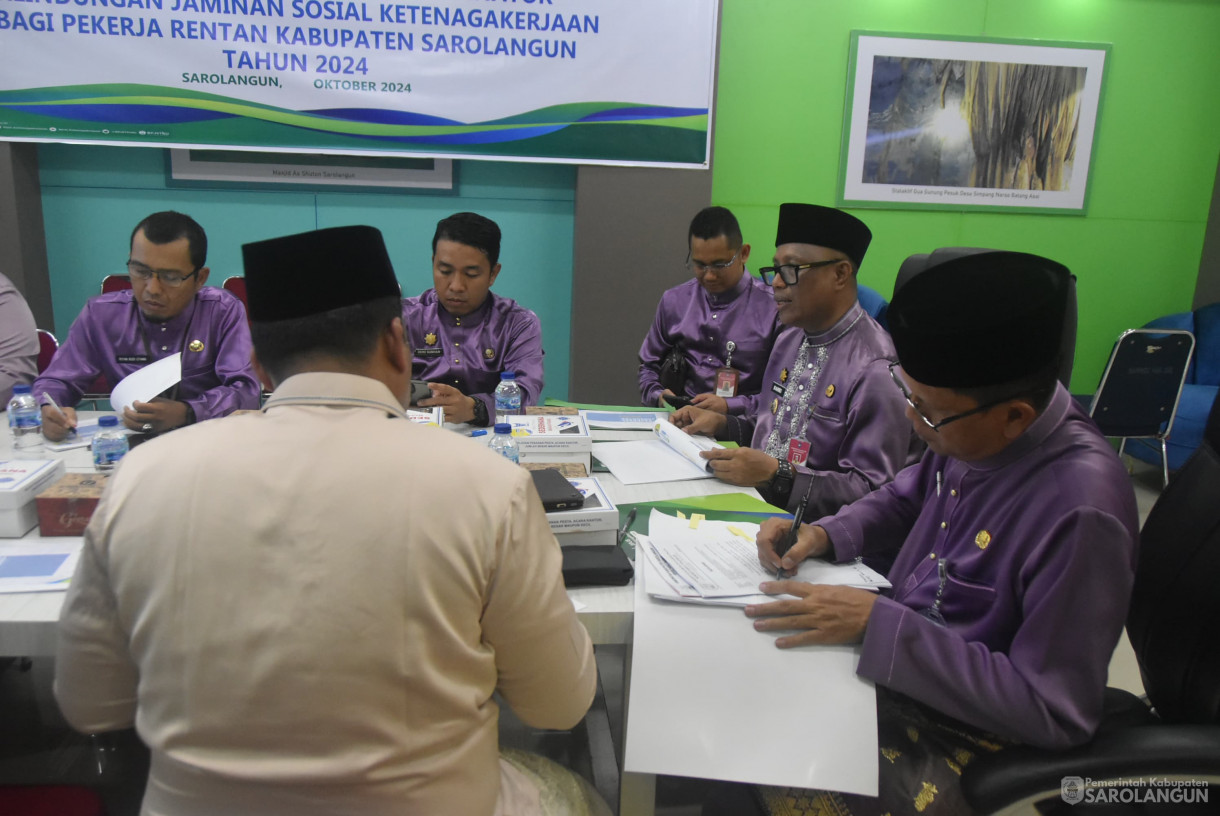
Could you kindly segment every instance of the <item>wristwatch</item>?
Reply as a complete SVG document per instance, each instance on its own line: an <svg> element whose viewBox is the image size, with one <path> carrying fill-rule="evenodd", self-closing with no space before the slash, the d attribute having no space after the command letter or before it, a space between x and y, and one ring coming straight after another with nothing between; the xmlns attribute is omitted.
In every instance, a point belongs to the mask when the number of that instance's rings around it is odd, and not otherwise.
<svg viewBox="0 0 1220 816"><path fill-rule="evenodd" d="M777 471L767 484L766 489L771 498L773 503L785 503L793 488L795 475L793 465L788 460L780 460Z"/></svg>
<svg viewBox="0 0 1220 816"><path fill-rule="evenodd" d="M476 397L472 397L473 401L473 417L472 424L479 427L485 427L489 425L489 418L486 403Z"/></svg>

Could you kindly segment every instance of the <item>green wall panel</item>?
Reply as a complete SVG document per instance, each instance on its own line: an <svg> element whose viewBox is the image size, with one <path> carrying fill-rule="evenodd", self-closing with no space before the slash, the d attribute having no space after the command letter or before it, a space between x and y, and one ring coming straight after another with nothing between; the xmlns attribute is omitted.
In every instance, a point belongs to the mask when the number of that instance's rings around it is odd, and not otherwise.
<svg viewBox="0 0 1220 816"><path fill-rule="evenodd" d="M1091 392L1116 335L1161 314L1190 309L1220 146L1220 109L1212 104L1215 77L1220 75L1220 4L1211 0L867 0L848 4L834 0L724 0L714 160L713 201L735 210L754 249L754 268L772 253L777 207L785 200L835 204L851 31L1111 43L1085 216L864 209L855 211L874 231L874 240L859 280L888 296L899 266L906 256L950 245L995 247L1041 253L1067 264L1079 278L1080 328L1072 390Z"/></svg>

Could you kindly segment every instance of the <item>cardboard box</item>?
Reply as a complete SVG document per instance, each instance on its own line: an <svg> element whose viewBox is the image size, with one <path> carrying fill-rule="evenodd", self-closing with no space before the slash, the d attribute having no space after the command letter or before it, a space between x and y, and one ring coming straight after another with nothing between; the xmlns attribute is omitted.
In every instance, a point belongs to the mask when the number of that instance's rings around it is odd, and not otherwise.
<svg viewBox="0 0 1220 816"><path fill-rule="evenodd" d="M616 543L619 515L617 507L609 500L596 478L576 478L568 480L585 496L585 505L578 509L547 512L547 521L561 546L576 546L610 544Z"/></svg>
<svg viewBox="0 0 1220 816"><path fill-rule="evenodd" d="M0 537L22 537L38 523L34 497L65 471L64 463L60 460L26 459L0 461Z"/></svg>
<svg viewBox="0 0 1220 816"><path fill-rule="evenodd" d="M108 477L103 474L91 474L69 473L36 497L37 516L41 534L45 536L81 536L97 506Z"/></svg>
<svg viewBox="0 0 1220 816"><path fill-rule="evenodd" d="M535 416L518 415L510 418L514 436L518 445L521 463L538 462L556 463L567 462L577 462L583 464L588 472L591 466L592 437L583 418L578 415L572 416L539 415Z"/></svg>

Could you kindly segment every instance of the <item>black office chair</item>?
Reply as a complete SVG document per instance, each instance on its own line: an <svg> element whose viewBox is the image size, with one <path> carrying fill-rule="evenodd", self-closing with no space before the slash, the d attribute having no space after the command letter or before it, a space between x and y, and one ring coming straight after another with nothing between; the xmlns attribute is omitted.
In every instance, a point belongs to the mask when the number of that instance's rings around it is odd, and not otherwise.
<svg viewBox="0 0 1220 816"><path fill-rule="evenodd" d="M1097 811L1086 806L1098 798L1076 780L1105 781L1175 777L1208 782L1210 802L1188 801L1150 801L1146 793L1126 811L1107 805L1105 812L1172 814L1220 812L1220 590L1220 414L1220 400L1212 409L1202 444L1178 472L1153 507L1141 532L1140 552L1127 628L1147 693L1147 703L1126 692L1107 688L1106 717L1091 743L1058 753L1018 747L978 758L962 772L965 797L978 812L1010 814L1030 811L1034 803L1043 801L1042 813L1067 812L1078 815ZM1123 796L1108 794L1121 808ZM1086 803L1068 807L1071 798Z"/></svg>
<svg viewBox="0 0 1220 816"><path fill-rule="evenodd" d="M1134 329L1122 333L1114 347L1090 407L1090 414L1106 437L1120 438L1119 454L1123 453L1127 439L1151 439L1159 442L1162 456L1163 483L1168 485L1169 473L1166 439L1170 436L1195 344L1193 333L1182 330L1160 329Z"/></svg>
<svg viewBox="0 0 1220 816"><path fill-rule="evenodd" d="M1076 276L1070 275L1068 297L1064 318L1064 328L1060 346L1060 365L1058 378L1065 388L1069 388L1074 363L1075 347L1077 336L1078 310ZM917 254L909 256L901 265L893 289L895 294L907 281L927 268L957 258L981 253L998 251L994 249L966 247L945 247L928 254Z"/></svg>

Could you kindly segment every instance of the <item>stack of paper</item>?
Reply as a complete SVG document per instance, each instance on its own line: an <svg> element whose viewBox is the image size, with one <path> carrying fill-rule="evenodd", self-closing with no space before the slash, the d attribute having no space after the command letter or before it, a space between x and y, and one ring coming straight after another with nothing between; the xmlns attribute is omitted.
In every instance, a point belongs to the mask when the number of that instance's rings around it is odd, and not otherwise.
<svg viewBox="0 0 1220 816"><path fill-rule="evenodd" d="M42 544L34 545L0 545L0 593L14 593L64 590L73 573L81 550L81 541L75 540L53 545Z"/></svg>
<svg viewBox="0 0 1220 816"><path fill-rule="evenodd" d="M706 461L698 455L703 451L723 447L709 437L689 435L666 420L653 423L653 438L645 440L622 442L601 442L593 444L594 455L625 485L713 478Z"/></svg>
<svg viewBox="0 0 1220 816"><path fill-rule="evenodd" d="M637 537L637 553L642 550L648 560L645 591L655 598L696 603L744 606L790 596L768 596L759 592L759 583L776 579L775 573L764 569L758 560L756 542L759 525L744 522L732 523L705 520L696 515L689 519L675 518L653 510L650 516L648 537ZM834 564L819 560L804 560L793 578L810 583L849 586L870 589L890 587L885 577L860 562Z"/></svg>
<svg viewBox="0 0 1220 816"><path fill-rule="evenodd" d="M650 431L658 421L666 421L667 412L659 411L625 411L581 410L580 414L585 420L590 429L629 430Z"/></svg>

